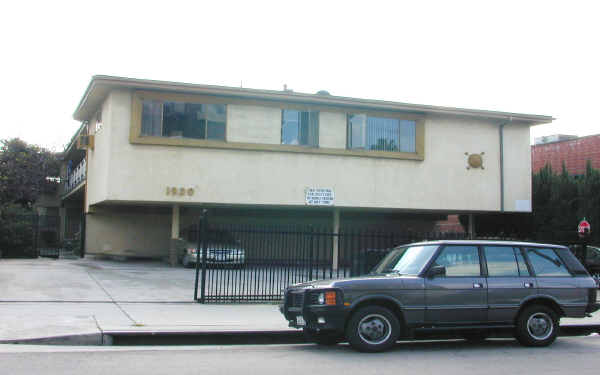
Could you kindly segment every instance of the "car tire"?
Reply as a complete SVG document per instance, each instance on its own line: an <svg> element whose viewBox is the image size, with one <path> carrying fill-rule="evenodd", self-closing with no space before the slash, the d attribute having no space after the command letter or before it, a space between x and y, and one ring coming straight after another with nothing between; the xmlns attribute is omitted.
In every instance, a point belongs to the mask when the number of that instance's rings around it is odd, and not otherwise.
<svg viewBox="0 0 600 375"><path fill-rule="evenodd" d="M318 331L304 327L303 331L305 339L309 342L312 342L322 346L332 346L337 344L343 341L343 335L337 332L327 331Z"/></svg>
<svg viewBox="0 0 600 375"><path fill-rule="evenodd" d="M552 309L546 306L540 305L534 305L524 309L518 316L516 327L515 336L521 345L535 347L542 347L547 346L553 343L557 337L559 326L559 319L557 313Z"/></svg>
<svg viewBox="0 0 600 375"><path fill-rule="evenodd" d="M400 323L394 313L385 307L379 306L366 306L353 313L347 325L346 332L346 337L351 346L356 349L363 352L379 352L388 349L394 345L400 334Z"/></svg>
<svg viewBox="0 0 600 375"><path fill-rule="evenodd" d="M182 264L184 268L191 268L192 264L191 263L187 257L184 257L182 260Z"/></svg>

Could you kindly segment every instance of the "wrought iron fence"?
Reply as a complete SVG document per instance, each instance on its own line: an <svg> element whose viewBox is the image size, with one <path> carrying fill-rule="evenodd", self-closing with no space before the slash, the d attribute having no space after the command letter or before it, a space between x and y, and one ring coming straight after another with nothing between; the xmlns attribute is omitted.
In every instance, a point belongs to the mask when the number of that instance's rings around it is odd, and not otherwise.
<svg viewBox="0 0 600 375"><path fill-rule="evenodd" d="M278 225L247 225L207 224L201 222L197 228L185 234L189 240L197 242L196 257L196 279L194 299L204 303L277 301L281 299L283 289L289 285L314 280L356 276L368 273L392 248L404 244L430 240L467 239L467 233L439 233L365 231L359 228L341 228L337 234L329 227ZM519 238L503 233L488 233L477 236L476 239L531 241L561 243L567 245L580 245L586 243L574 236L556 233L537 233L528 238ZM578 246L572 246L574 253L578 253Z"/></svg>
<svg viewBox="0 0 600 375"><path fill-rule="evenodd" d="M6 215L1 219L0 232L0 253L2 257L24 258L43 256L54 257L58 257L60 250L59 234L60 220L58 216L42 215Z"/></svg>
<svg viewBox="0 0 600 375"><path fill-rule="evenodd" d="M333 233L331 229L311 226L269 225L222 225L201 226L194 232L185 234L193 241L197 241L195 298L201 302L245 302L281 300L282 290L289 285L319 279L328 279L366 274L393 248L399 245L424 240L447 239L465 239L466 233L422 233L412 232L398 233L365 231L357 228L343 228L337 233Z"/></svg>

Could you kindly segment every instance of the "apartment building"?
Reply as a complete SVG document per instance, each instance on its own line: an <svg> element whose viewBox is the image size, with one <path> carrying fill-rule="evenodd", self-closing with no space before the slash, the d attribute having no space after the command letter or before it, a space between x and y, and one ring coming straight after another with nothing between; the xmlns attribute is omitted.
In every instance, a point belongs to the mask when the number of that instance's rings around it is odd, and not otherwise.
<svg viewBox="0 0 600 375"><path fill-rule="evenodd" d="M330 226L334 232L344 225L403 230L425 230L450 214L472 214L492 212L531 212L531 179L530 126L551 122L553 117L341 97L321 91L316 94L226 87L94 75L73 115L82 125L65 152L63 213L66 222L85 215L85 250L87 254L104 254L128 256L165 257L173 253L173 240L185 236L185 230L196 222L202 209L210 209L211 220L241 223L247 222L310 223Z"/></svg>

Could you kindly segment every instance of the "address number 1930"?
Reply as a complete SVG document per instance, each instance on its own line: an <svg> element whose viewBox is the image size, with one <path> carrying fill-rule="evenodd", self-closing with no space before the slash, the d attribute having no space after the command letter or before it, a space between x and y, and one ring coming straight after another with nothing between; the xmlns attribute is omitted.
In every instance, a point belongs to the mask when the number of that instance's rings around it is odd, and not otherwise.
<svg viewBox="0 0 600 375"><path fill-rule="evenodd" d="M194 194L194 190L193 188L175 187L167 187L166 190L166 195L171 196L193 196Z"/></svg>

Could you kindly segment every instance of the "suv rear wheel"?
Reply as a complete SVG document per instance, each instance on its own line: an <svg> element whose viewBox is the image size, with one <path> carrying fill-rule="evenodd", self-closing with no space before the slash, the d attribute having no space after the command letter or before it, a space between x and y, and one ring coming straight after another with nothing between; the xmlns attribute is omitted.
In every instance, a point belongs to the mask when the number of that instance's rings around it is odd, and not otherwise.
<svg viewBox="0 0 600 375"><path fill-rule="evenodd" d="M524 309L517 318L516 334L515 335L518 341L525 346L533 346L538 347L547 346L553 343L557 337L559 324L558 316L554 310L548 307L541 305L534 305Z"/></svg>
<svg viewBox="0 0 600 375"><path fill-rule="evenodd" d="M400 333L400 324L397 318L392 311L384 307L378 306L366 306L353 313L348 323L346 330L346 337L351 345L357 350L367 352L377 352L385 350L394 345Z"/></svg>

